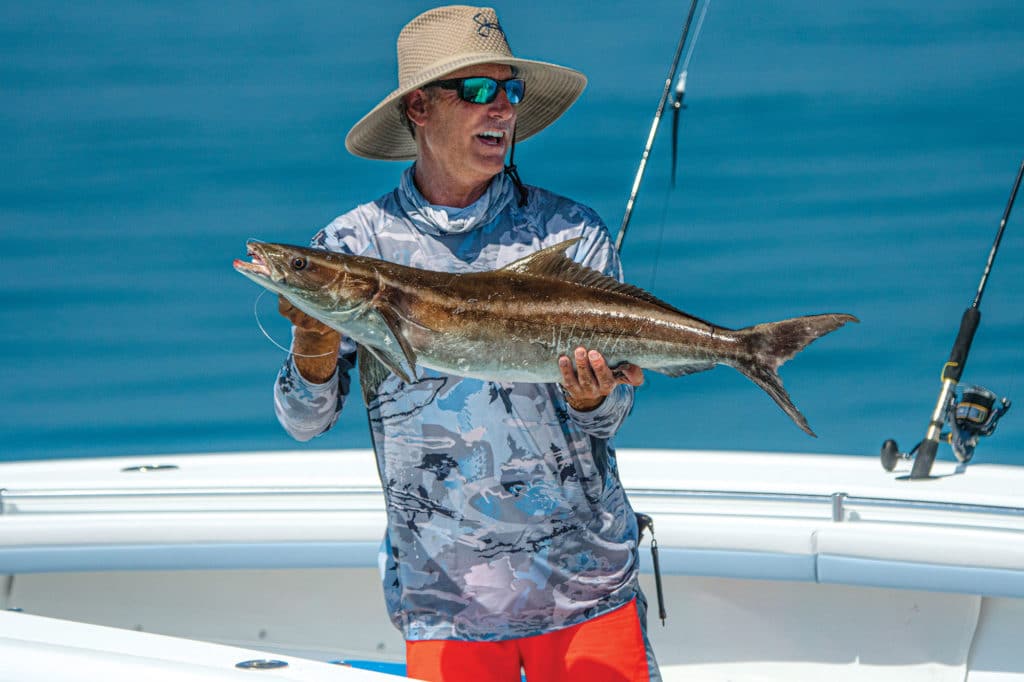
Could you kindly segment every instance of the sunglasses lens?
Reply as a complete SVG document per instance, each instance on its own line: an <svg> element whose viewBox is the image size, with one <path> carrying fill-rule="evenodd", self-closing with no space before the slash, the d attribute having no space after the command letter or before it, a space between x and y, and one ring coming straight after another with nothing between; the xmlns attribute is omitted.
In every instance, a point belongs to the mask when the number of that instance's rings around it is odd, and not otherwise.
<svg viewBox="0 0 1024 682"><path fill-rule="evenodd" d="M486 104L493 101L497 93L498 83L494 79L482 77L466 78L463 82L461 94L462 99L468 102L480 104Z"/></svg>
<svg viewBox="0 0 1024 682"><path fill-rule="evenodd" d="M505 86L506 94L511 104L515 105L521 102L525 93L525 82L521 79L513 79L505 82Z"/></svg>
<svg viewBox="0 0 1024 682"><path fill-rule="evenodd" d="M503 84L509 102L514 105L519 104L523 99L525 92L525 82L521 79L515 79L500 81L486 77L470 77L462 80L459 95L464 101L479 104L488 104L494 101L497 95L499 86Z"/></svg>

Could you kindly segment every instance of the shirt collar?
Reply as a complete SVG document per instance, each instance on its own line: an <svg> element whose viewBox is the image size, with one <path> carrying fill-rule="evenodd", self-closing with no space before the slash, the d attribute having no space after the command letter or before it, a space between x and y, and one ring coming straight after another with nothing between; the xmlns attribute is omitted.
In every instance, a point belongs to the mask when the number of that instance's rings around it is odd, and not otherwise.
<svg viewBox="0 0 1024 682"><path fill-rule="evenodd" d="M416 227L422 231L433 235L456 234L463 234L488 224L494 220L515 196L515 187L505 173L499 173L493 178L484 194L475 202L464 208L449 207L431 204L423 197L413 181L415 163L403 173L397 193L400 206Z"/></svg>

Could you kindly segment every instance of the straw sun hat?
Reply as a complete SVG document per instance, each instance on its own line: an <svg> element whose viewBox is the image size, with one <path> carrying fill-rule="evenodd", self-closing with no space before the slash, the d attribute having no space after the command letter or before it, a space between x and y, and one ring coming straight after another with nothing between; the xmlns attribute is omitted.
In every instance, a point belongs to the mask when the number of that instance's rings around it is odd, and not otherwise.
<svg viewBox="0 0 1024 682"><path fill-rule="evenodd" d="M467 66L496 63L514 66L517 76L526 80L526 96L518 106L516 140L522 140L537 133L561 116L577 99L587 83L583 73L564 67L539 61L520 59L513 56L494 9L455 5L435 8L416 17L402 29L397 42L399 87L352 127L346 138L346 147L353 154L370 159L391 160L415 159L417 147L402 117L400 106L402 97L426 84Z"/></svg>

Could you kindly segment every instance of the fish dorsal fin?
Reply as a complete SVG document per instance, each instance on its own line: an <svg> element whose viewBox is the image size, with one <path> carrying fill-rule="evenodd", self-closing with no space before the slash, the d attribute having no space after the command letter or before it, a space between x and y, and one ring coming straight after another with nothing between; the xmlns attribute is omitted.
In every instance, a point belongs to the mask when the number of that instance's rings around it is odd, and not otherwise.
<svg viewBox="0 0 1024 682"><path fill-rule="evenodd" d="M555 278L570 281L580 285L631 296L662 308L668 311L692 317L688 314L659 299L641 288L621 282L600 272L579 264L567 257L564 251L581 240L577 237L533 253L506 266L500 270L531 276Z"/></svg>
<svg viewBox="0 0 1024 682"><path fill-rule="evenodd" d="M570 268L594 272L577 264L565 255L566 250L581 240L578 236L532 253L505 266L501 270L516 273L537 276L548 276L566 279L564 272Z"/></svg>

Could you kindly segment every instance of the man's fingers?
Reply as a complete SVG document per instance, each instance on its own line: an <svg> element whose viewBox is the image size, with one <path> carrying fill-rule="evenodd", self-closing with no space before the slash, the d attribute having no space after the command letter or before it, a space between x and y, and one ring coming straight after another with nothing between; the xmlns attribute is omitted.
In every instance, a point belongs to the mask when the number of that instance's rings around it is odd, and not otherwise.
<svg viewBox="0 0 1024 682"><path fill-rule="evenodd" d="M303 317L309 317L296 307L286 298L282 295L279 295L278 306L279 313L297 326L305 326L301 323Z"/></svg>
<svg viewBox="0 0 1024 682"><path fill-rule="evenodd" d="M574 356L576 367L576 376L582 391L588 393L592 393L598 384L598 381L594 374L588 353L583 347L575 349Z"/></svg>
<svg viewBox="0 0 1024 682"><path fill-rule="evenodd" d="M643 384L645 379L642 368L630 363L623 362L616 366L612 371L617 383L623 383L631 385L635 387Z"/></svg>
<svg viewBox="0 0 1024 682"><path fill-rule="evenodd" d="M579 392L579 383L571 360L564 355L559 357L558 363L562 378L562 385L571 393L575 393Z"/></svg>
<svg viewBox="0 0 1024 682"><path fill-rule="evenodd" d="M326 334L332 331L328 326L305 313L295 306L287 299L283 296L279 295L278 307L280 314L292 322L292 324L304 330L321 334Z"/></svg>
<svg viewBox="0 0 1024 682"><path fill-rule="evenodd" d="M570 405L576 409L587 411L595 408L613 391L618 384L640 385L644 382L643 368L627 362L620 363L613 369L609 367L606 360L600 352L595 350L588 351L582 347L575 349L571 359L563 354L558 361L564 389Z"/></svg>
<svg viewBox="0 0 1024 682"><path fill-rule="evenodd" d="M606 361L601 353L592 349L588 354L588 358L594 375L597 381L598 389L601 395L606 395L612 391L618 382L611 368L609 368Z"/></svg>

